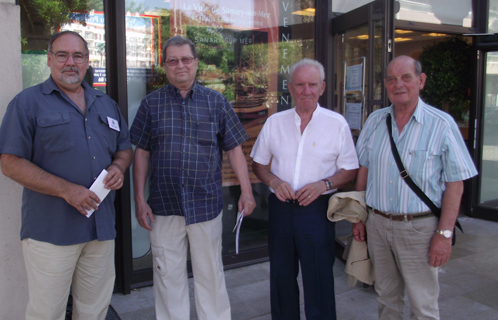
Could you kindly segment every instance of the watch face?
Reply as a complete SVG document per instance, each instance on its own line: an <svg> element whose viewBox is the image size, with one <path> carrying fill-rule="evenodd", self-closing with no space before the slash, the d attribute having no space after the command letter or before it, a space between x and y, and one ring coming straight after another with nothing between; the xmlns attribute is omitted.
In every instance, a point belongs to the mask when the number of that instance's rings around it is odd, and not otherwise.
<svg viewBox="0 0 498 320"><path fill-rule="evenodd" d="M449 230L444 230L443 232L443 236L446 238L450 238L452 236L452 232Z"/></svg>

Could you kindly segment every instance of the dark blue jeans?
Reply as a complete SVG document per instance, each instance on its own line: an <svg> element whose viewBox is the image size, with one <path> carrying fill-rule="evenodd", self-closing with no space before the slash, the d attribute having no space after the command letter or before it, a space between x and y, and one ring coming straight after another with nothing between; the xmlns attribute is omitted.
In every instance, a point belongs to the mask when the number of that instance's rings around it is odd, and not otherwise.
<svg viewBox="0 0 498 320"><path fill-rule="evenodd" d="M300 264L303 282L305 313L307 320L336 320L333 268L335 257L335 223L330 222L326 216L329 197L322 196L306 207L283 203L272 193L269 197L269 243L271 310L272 320L300 320L299 291L297 280Z"/></svg>

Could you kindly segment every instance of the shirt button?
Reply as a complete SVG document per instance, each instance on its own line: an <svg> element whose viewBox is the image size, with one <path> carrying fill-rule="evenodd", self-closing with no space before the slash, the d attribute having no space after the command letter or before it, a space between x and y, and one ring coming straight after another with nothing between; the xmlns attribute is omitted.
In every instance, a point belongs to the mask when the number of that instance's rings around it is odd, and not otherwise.
<svg viewBox="0 0 498 320"><path fill-rule="evenodd" d="M96 157L95 156L92 157L95 161Z"/></svg>
<svg viewBox="0 0 498 320"><path fill-rule="evenodd" d="M85 121L87 121L87 118L85 118Z"/></svg>
<svg viewBox="0 0 498 320"><path fill-rule="evenodd" d="M91 136L89 136L88 139L91 139Z"/></svg>

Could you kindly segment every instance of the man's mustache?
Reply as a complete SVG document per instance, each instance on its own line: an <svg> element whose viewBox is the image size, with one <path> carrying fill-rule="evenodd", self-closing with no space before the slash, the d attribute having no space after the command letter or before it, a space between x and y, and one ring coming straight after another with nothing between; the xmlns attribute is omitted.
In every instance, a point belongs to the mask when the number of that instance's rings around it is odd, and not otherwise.
<svg viewBox="0 0 498 320"><path fill-rule="evenodd" d="M78 68L73 66L74 67L68 66L66 67L65 67L60 71L63 73L67 71L77 72L75 73L79 74L79 72Z"/></svg>

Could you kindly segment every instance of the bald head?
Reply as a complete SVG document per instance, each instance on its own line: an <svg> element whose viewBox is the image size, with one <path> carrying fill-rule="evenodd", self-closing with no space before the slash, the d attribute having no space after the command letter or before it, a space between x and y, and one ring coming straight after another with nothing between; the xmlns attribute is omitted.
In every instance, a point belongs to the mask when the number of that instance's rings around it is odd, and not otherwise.
<svg viewBox="0 0 498 320"><path fill-rule="evenodd" d="M411 57L405 55L401 55L393 59L388 65L384 72L384 77L387 78L388 72L389 67L393 64L395 63L399 63L408 64L406 65L412 64L414 68L414 72L418 77L422 72L422 67L421 63L417 60L416 60Z"/></svg>

